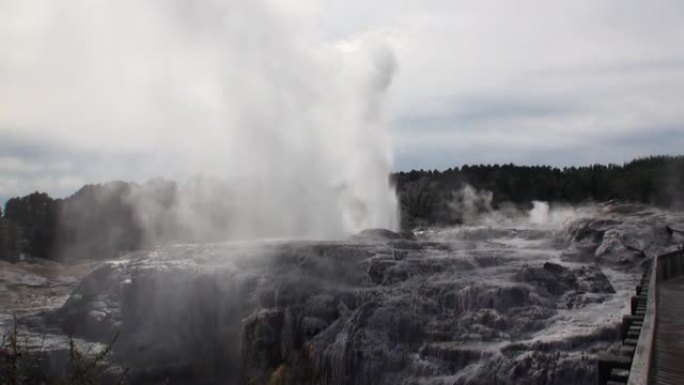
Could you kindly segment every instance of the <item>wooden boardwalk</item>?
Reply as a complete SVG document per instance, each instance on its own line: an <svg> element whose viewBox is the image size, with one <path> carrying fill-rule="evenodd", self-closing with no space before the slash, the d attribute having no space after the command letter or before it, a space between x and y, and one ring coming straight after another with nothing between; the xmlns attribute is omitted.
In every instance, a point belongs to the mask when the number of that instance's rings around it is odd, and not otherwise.
<svg viewBox="0 0 684 385"><path fill-rule="evenodd" d="M667 385L684 385L684 276L679 276L657 283L657 318L655 330L655 341L653 355L651 359L650 384Z"/></svg>

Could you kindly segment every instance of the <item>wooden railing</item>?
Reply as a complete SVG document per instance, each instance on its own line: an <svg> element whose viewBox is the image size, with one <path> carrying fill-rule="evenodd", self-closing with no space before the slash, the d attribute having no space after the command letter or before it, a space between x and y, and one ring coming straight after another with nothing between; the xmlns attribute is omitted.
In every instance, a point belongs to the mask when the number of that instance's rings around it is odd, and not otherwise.
<svg viewBox="0 0 684 385"><path fill-rule="evenodd" d="M598 385L648 385L651 374L653 353L655 348L655 332L657 325L657 288L659 283L679 275L684 275L684 250L679 250L671 253L653 257L642 277L640 283L636 288L636 295L631 298L631 314L623 317L622 322L622 336L623 342L618 355L600 355L597 362L598 368Z"/></svg>

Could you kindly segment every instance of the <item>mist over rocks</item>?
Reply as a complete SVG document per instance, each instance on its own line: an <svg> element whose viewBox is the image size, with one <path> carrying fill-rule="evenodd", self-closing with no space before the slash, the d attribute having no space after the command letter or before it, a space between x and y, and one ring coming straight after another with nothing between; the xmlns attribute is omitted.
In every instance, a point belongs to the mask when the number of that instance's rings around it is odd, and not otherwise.
<svg viewBox="0 0 684 385"><path fill-rule="evenodd" d="M570 269L559 264L549 262L545 262L542 266L524 266L517 273L515 278L521 281L529 283L541 289L541 294L560 295L572 290L576 292L603 293L614 293L615 291L605 275L601 271L600 267L593 265L584 266L574 269Z"/></svg>
<svg viewBox="0 0 684 385"><path fill-rule="evenodd" d="M20 319L21 326L39 332L44 322L55 335L72 334L84 343L107 343L116 332L120 335L110 365L129 368L131 384L148 384L169 379L171 384L439 384L565 384L592 383L595 373L594 354L616 349L619 343L619 321L637 279L640 259L633 264L616 263L604 257L573 261L567 258L583 241L598 250L609 231L618 231L624 238L655 251L679 246L679 235L664 228L682 228L682 214L645 207L632 210L612 203L594 211L594 216L571 221L561 230L539 228L525 220L517 227L466 226L418 231L411 237L376 228L344 241L269 240L174 244L130 254L103 263L81 279L67 300L51 310L30 314Z"/></svg>
<svg viewBox="0 0 684 385"><path fill-rule="evenodd" d="M202 383L228 379L232 383L269 383L276 378L284 384L382 384L443 383L442 378L454 378L452 383L479 384L486 369L498 365L502 383L516 383L521 378L541 378L562 367L568 379L589 378L595 369L583 355L610 347L616 340L604 330L617 315L602 313L606 320L582 325L570 336L544 335L566 311L596 311L592 307L615 298L615 290L598 265L570 267L551 261L558 253L549 237L529 236L536 246L512 248L505 243L526 232L500 230L488 238L481 234L476 241L435 233L408 239L384 230L370 230L363 242L307 242L287 241L176 245L106 263L84 279L63 307L50 314L50 319L80 337L99 342L118 331L120 335L117 357L119 364L130 368L139 383L174 373L172 377ZM584 334L593 336L580 344L577 339ZM508 347L515 340L519 350Z"/></svg>
<svg viewBox="0 0 684 385"><path fill-rule="evenodd" d="M407 230L399 232L392 231L387 229L377 228L372 229L366 229L352 235L351 239L361 241L380 241L384 240L388 241L407 240L417 240L413 232Z"/></svg>
<svg viewBox="0 0 684 385"><path fill-rule="evenodd" d="M631 268L642 265L648 257L672 251L684 245L684 236L680 233L671 231L671 227L680 228L684 222L684 216L681 211L671 211L655 208L640 204L630 204L611 202L601 206L596 215L580 219L570 223L562 241L567 247L561 258L568 261L600 262L625 268Z"/></svg>
<svg viewBox="0 0 684 385"><path fill-rule="evenodd" d="M684 156L655 156L617 165L558 168L546 166L482 165L430 171L393 172L393 147L413 158L407 138L421 125L421 144L442 152L450 120L467 120L453 140L479 141L468 128L485 125L486 146L496 145L499 119L517 121L523 132L549 126L549 118L588 112L583 105L568 115L547 96L534 78L527 96L516 102L462 90L437 101L429 88L460 80L456 70L443 82L399 83L399 90L418 103L390 103L391 117L384 114L389 89L402 65L430 76L423 65L400 61L432 30L442 35L481 17L464 13L455 24L434 9L410 8L348 20L344 9L302 0L284 5L274 0L170 1L11 1L0 2L0 95L2 140L0 197L44 191L9 199L0 218L0 305L0 331L21 330L29 346L40 342L41 375L55 369L64 378L75 344L97 352L117 335L112 354L101 364L114 374L129 370L130 385L384 385L565 384L588 383L596 376L593 355L618 348L618 321L640 269L650 256L682 244L682 218L661 208L682 206ZM498 9L484 17L502 29L517 26L500 17ZM655 118L670 112L649 105L633 112ZM488 77L485 82L515 88L515 77ZM660 206L593 203L614 198ZM586 119L573 119L579 136L589 133ZM612 133L634 118L630 116L608 125ZM516 140L504 145L529 147L533 142ZM482 34L484 46L499 41ZM518 67L515 61L491 67Z"/></svg>

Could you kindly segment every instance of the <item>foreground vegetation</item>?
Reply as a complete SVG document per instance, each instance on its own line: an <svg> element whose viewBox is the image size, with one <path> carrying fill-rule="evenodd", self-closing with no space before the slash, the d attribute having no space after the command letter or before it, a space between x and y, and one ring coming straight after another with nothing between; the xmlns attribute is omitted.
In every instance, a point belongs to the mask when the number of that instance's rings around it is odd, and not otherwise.
<svg viewBox="0 0 684 385"><path fill-rule="evenodd" d="M84 351L78 348L73 338L69 338L66 362L58 367L50 368L50 362L56 360L48 355L56 353L46 351L42 345L35 346L27 335L19 332L16 319L12 328L1 336L0 343L0 385L97 385L107 383L114 385L123 385L126 380L127 370L122 370L120 373L105 375L107 369L106 360L111 355L113 346L116 341L116 335L104 349L97 352L89 350Z"/></svg>

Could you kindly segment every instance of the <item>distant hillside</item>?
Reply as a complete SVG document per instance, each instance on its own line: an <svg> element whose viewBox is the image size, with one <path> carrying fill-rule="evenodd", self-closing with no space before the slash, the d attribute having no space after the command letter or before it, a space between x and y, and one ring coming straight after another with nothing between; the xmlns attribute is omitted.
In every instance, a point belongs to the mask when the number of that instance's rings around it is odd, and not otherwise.
<svg viewBox="0 0 684 385"><path fill-rule="evenodd" d="M226 186L207 180L196 179L182 187L214 192L210 194L193 193L194 201L180 200L179 187L175 182L157 179L141 184L116 181L101 184L84 186L71 196L63 199L54 199L44 193L36 192L23 197L11 198L6 204L3 216L0 220L0 259L15 260L21 255L58 260L90 258L102 259L115 257L123 253L141 249L165 242L202 242L222 240L221 236L227 233L227 220L230 216L229 207L225 202L231 202L230 194L221 189Z"/></svg>
<svg viewBox="0 0 684 385"><path fill-rule="evenodd" d="M453 212L454 201L464 198L459 194L467 184L477 191L491 193L491 204L495 207L505 202L521 205L529 204L532 200L571 203L614 200L641 202L666 207L681 206L684 201L684 156L655 156L633 160L623 165L594 165L583 167L554 168L547 166L485 165L464 166L443 171L415 170L391 175L400 200L403 226L409 228L417 226L455 224L460 222L459 214Z"/></svg>
<svg viewBox="0 0 684 385"><path fill-rule="evenodd" d="M0 215L0 259L13 260L22 255L48 259L79 258L111 258L121 253L140 249L161 241L204 241L219 240L229 221L231 205L229 190L214 194L222 200L216 201L204 197L181 207L186 211L196 211L202 222L185 223L177 214L178 184L169 181L155 180L141 185L124 182L111 182L100 185L87 185L68 198L55 200L44 193L36 192L26 196L9 199ZM532 200L572 203L613 200L634 201L669 207L680 207L684 201L684 156L658 156L634 160L623 165L597 165L559 169L545 166L488 165L466 166L445 170L399 172L390 176L399 197L403 227L408 229L420 226L452 225L462 223L464 202L476 210L495 208L506 202L520 206L529 205ZM202 190L217 190L226 186L202 185Z"/></svg>

